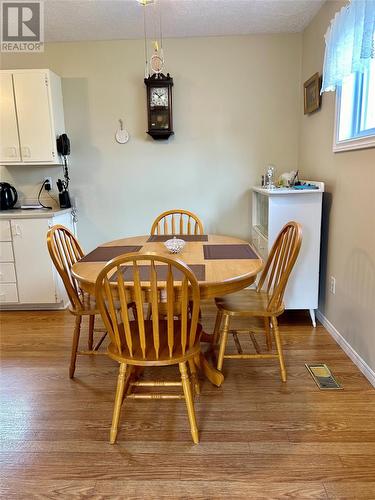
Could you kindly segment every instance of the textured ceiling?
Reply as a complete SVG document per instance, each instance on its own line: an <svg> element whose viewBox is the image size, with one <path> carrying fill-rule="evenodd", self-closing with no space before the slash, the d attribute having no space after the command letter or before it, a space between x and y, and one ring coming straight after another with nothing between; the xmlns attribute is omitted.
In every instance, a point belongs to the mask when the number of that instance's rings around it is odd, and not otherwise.
<svg viewBox="0 0 375 500"><path fill-rule="evenodd" d="M276 33L299 32L303 30L319 9L325 0L155 0L155 3L146 7L148 32L151 37L155 37L158 30L160 10L162 15L163 35L167 37L183 37L229 35L242 35L254 33ZM70 41L124 39L139 38L143 37L143 7L135 0L45 0L45 41Z"/></svg>

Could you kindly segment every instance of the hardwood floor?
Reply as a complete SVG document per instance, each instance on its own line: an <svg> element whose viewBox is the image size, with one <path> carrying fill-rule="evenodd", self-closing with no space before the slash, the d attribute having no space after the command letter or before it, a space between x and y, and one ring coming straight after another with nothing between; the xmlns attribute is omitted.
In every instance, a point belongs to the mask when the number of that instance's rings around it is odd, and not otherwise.
<svg viewBox="0 0 375 500"><path fill-rule="evenodd" d="M118 442L114 447L108 443L117 373L117 365L103 356L78 358L75 380L68 379L69 354L74 318L67 312L1 312L0 316L1 328L1 482L0 498L187 498L286 498L375 499L375 391L322 327L312 328L307 313L286 314L281 323L288 377L286 385L280 381L277 361L224 360L226 380L219 390L204 379L201 394L196 400L197 419L200 430L200 445L192 444L184 401L126 401L122 412ZM304 362L325 361L343 385L344 391L322 392L318 390L305 368ZM203 321L207 331L212 331L215 309L211 302L203 305ZM170 379L176 375L174 367L157 371ZM83 326L83 338L86 339L87 325Z"/></svg>

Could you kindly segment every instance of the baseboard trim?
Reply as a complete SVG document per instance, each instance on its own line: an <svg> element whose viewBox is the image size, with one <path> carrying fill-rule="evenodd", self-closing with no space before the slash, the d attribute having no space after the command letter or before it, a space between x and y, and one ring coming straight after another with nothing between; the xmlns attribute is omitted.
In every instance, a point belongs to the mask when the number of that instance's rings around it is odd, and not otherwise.
<svg viewBox="0 0 375 500"><path fill-rule="evenodd" d="M318 310L316 312L317 319L321 322L328 332L332 337L348 356L351 360L358 368L371 384L375 387L375 373L361 357L351 346L344 338L329 320Z"/></svg>
<svg viewBox="0 0 375 500"><path fill-rule="evenodd" d="M32 304L2 303L0 306L0 311L6 311L27 310L46 310L44 311L53 310L63 310L68 307L68 303L62 302L57 303L49 304Z"/></svg>

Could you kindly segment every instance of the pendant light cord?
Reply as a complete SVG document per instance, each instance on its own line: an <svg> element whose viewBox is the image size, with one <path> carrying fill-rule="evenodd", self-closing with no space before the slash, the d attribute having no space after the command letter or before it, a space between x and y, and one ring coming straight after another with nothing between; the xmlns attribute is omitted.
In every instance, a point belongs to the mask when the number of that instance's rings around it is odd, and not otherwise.
<svg viewBox="0 0 375 500"><path fill-rule="evenodd" d="M162 27L162 0L159 0L159 22L160 36L160 40L161 52L163 55L163 44Z"/></svg>
<svg viewBox="0 0 375 500"><path fill-rule="evenodd" d="M148 66L148 60L147 41L146 22L146 5L143 5L144 13L143 19L144 21L144 40L145 60L145 75L146 79L149 75Z"/></svg>

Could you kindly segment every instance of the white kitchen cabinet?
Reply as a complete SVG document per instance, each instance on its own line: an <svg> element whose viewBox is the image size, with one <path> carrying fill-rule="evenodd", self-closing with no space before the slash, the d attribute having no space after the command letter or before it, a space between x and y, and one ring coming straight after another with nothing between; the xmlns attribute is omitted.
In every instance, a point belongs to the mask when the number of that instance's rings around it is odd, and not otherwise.
<svg viewBox="0 0 375 500"><path fill-rule="evenodd" d="M14 258L13 254L13 250L12 243L7 241L3 242L2 240L0 243L0 262L12 262Z"/></svg>
<svg viewBox="0 0 375 500"><path fill-rule="evenodd" d="M0 242L3 242L12 241L10 226L9 220L0 220Z"/></svg>
<svg viewBox="0 0 375 500"><path fill-rule="evenodd" d="M0 139L0 163L6 165L51 165L60 163L56 145L56 138L65 132L63 104L60 77L49 70L4 70L0 72L1 112L1 122Z"/></svg>
<svg viewBox="0 0 375 500"><path fill-rule="evenodd" d="M18 302L18 298L17 287L15 283L0 283L0 305L3 304L10 304Z"/></svg>
<svg viewBox="0 0 375 500"><path fill-rule="evenodd" d="M1 136L0 145L0 158L2 162L12 163L21 161L16 112L13 88L13 79L11 73L2 73L0 75L0 132Z"/></svg>
<svg viewBox="0 0 375 500"><path fill-rule="evenodd" d="M0 227L0 237L4 240L0 242L0 305L2 309L60 309L66 306L67 298L60 278L56 272L49 255L46 242L47 231L55 224L61 224L74 231L71 210L60 210L50 213L41 210L33 217L30 212L19 210L10 210L1 214Z"/></svg>
<svg viewBox="0 0 375 500"><path fill-rule="evenodd" d="M318 307L319 276L322 200L324 189L324 182L311 182L319 188L312 190L298 190L283 188L269 189L254 187L252 195L253 204L252 215L252 242L262 257L266 259L277 236L284 225L290 221L296 221L302 225L302 244L298 258L289 280L284 298L285 309L309 309L313 325L316 326L315 311Z"/></svg>
<svg viewBox="0 0 375 500"><path fill-rule="evenodd" d="M9 283L16 283L16 280L15 267L13 262L3 262L2 264L1 262L0 275L0 282Z"/></svg>
<svg viewBox="0 0 375 500"><path fill-rule="evenodd" d="M43 304L56 303L56 294L55 279L51 261L48 252L46 242L46 235L51 223L49 219L18 219L11 221L15 262L16 263L17 281L19 300L20 303L38 303Z"/></svg>

